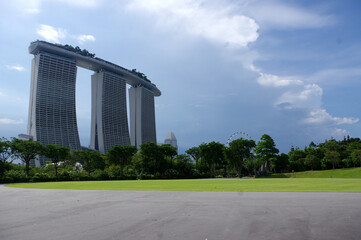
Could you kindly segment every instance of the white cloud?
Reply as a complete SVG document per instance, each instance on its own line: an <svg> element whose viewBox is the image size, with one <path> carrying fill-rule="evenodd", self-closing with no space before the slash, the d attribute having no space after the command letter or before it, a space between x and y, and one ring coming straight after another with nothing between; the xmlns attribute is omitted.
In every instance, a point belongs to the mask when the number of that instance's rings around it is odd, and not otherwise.
<svg viewBox="0 0 361 240"><path fill-rule="evenodd" d="M309 109L313 109L321 107L323 90L318 85L314 84L308 84L306 85L301 85L297 88L293 90L288 90L283 93L276 101L276 106L279 106L283 104L287 104L288 108L294 108Z"/></svg>
<svg viewBox="0 0 361 240"><path fill-rule="evenodd" d="M57 0L58 2L72 6L80 7L93 8L94 8L100 5L103 1L104 0Z"/></svg>
<svg viewBox="0 0 361 240"><path fill-rule="evenodd" d="M8 125L11 124L22 124L25 122L22 120L14 120L6 118L0 118L0 124L4 124Z"/></svg>
<svg viewBox="0 0 361 240"><path fill-rule="evenodd" d="M327 113L325 109L318 109L310 112L308 117L303 121L308 124L323 125L334 125L349 124L353 124L358 122L360 120L357 118L345 118L347 117L341 118L337 117L333 117L328 113Z"/></svg>
<svg viewBox="0 0 361 240"><path fill-rule="evenodd" d="M268 87L283 87L291 85L303 85L303 82L299 80L288 79L282 78L278 76L270 74L260 73L260 77L257 80L257 81L261 86ZM252 69L256 70L258 68L255 68L252 64Z"/></svg>
<svg viewBox="0 0 361 240"><path fill-rule="evenodd" d="M40 13L40 9L36 8L27 8L29 9L25 9L24 11L30 14L39 14Z"/></svg>
<svg viewBox="0 0 361 240"><path fill-rule="evenodd" d="M251 65L250 69L261 74L257 81L262 87L272 87L284 90L284 92L279 96L275 102L275 106L281 109L285 110L298 109L303 111L307 114L300 122L314 126L324 126L322 127L346 124L354 124L358 122L359 118L335 117L331 116L326 110L322 108L322 100L323 90L318 84L305 84L305 82L301 80L296 80L275 75L262 73L261 70Z"/></svg>
<svg viewBox="0 0 361 240"><path fill-rule="evenodd" d="M227 45L231 47L246 47L248 44L256 41L258 37L258 32L259 27L255 20L249 17L243 15L230 13L234 10L234 6L223 2L223 5L214 6L209 5L205 0L186 0L182 1L170 0L135 0L128 5L129 9L138 10L144 10L156 16L160 26L182 29L190 34L202 37L210 41Z"/></svg>
<svg viewBox="0 0 361 240"><path fill-rule="evenodd" d="M40 11L41 4L41 0L11 0L13 1L8 1L10 5L11 4L17 9L21 11L23 11L30 14L38 14Z"/></svg>
<svg viewBox="0 0 361 240"><path fill-rule="evenodd" d="M254 17L263 27L284 28L319 28L330 25L334 24L336 22L336 18L331 15L327 15L313 11L310 9L305 9L301 7L298 7L275 0L264 0L260 1L248 2L247 6L247 10L253 18Z"/></svg>
<svg viewBox="0 0 361 240"><path fill-rule="evenodd" d="M66 30L58 28L58 29L55 28L51 26L43 24L42 23L38 29L37 28L37 33L41 36L47 41L58 43L60 43L60 39L62 39L66 37Z"/></svg>
<svg viewBox="0 0 361 240"><path fill-rule="evenodd" d="M87 41L94 41L96 40L94 36L90 35L80 35L76 37L80 45L81 44L82 44Z"/></svg>
<svg viewBox="0 0 361 240"><path fill-rule="evenodd" d="M348 130L337 128L332 128L328 131L330 131L329 136L333 137L335 139L340 139L340 141L343 137L351 135L350 134L350 132L346 131Z"/></svg>
<svg viewBox="0 0 361 240"><path fill-rule="evenodd" d="M17 65L12 66L10 65L6 65L6 68L10 70L15 70L20 72L25 71L25 68L21 66Z"/></svg>

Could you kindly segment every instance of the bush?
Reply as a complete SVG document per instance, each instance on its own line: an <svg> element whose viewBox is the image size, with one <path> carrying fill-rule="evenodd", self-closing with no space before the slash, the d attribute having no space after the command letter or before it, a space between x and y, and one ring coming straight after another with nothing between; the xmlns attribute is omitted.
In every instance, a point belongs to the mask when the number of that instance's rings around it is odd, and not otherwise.
<svg viewBox="0 0 361 240"><path fill-rule="evenodd" d="M178 177L179 173L177 170L171 169L167 169L164 174L164 177L168 179L173 179Z"/></svg>
<svg viewBox="0 0 361 240"><path fill-rule="evenodd" d="M39 182L54 181L56 179L54 175L51 175L47 173L43 173L40 172L36 173L35 173L33 177L29 180L32 182Z"/></svg>
<svg viewBox="0 0 361 240"><path fill-rule="evenodd" d="M197 169L192 169L191 172L191 177L194 178L198 178L202 175L200 173Z"/></svg>
<svg viewBox="0 0 361 240"><path fill-rule="evenodd" d="M122 178L120 177L121 175L121 171L120 166L114 165L112 165L105 169L105 170L107 173L109 179L116 180Z"/></svg>
<svg viewBox="0 0 361 240"><path fill-rule="evenodd" d="M6 182L28 182L29 180L28 176L27 176L25 171L21 170L10 170L6 172L5 171L5 176Z"/></svg>
<svg viewBox="0 0 361 240"><path fill-rule="evenodd" d="M73 181L83 181L90 180L90 178L85 171L69 171L70 179Z"/></svg>
<svg viewBox="0 0 361 240"><path fill-rule="evenodd" d="M61 181L68 181L72 180L70 175L70 171L65 170L61 170L58 174L58 175L57 179Z"/></svg>
<svg viewBox="0 0 361 240"><path fill-rule="evenodd" d="M98 169L97 169L91 173L90 174L91 179L96 180L109 180L110 178L109 174L108 173L108 172Z"/></svg>

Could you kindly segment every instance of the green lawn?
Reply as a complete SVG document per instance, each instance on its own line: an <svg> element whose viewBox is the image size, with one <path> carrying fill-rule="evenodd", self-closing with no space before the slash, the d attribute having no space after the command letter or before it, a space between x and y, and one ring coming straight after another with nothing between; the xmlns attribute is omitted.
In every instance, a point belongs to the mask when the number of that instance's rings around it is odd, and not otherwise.
<svg viewBox="0 0 361 240"><path fill-rule="evenodd" d="M291 173L279 174L274 174L270 177L276 178L278 177L299 178L361 178L361 169L360 167L358 168L347 168L331 170L310 171L300 172Z"/></svg>
<svg viewBox="0 0 361 240"><path fill-rule="evenodd" d="M60 189L72 189L95 190L146 190L169 191L250 191L290 192L361 192L361 179L339 178L289 178L260 178L256 179L212 179L178 180L141 180L119 181L91 181L69 182L26 183L24 184L11 184L6 186L12 187L27 188Z"/></svg>

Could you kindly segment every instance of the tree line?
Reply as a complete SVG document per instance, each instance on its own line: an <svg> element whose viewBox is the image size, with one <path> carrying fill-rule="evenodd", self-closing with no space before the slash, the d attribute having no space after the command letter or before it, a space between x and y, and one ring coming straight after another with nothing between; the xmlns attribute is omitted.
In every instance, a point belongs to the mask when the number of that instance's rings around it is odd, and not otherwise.
<svg viewBox="0 0 361 240"><path fill-rule="evenodd" d="M128 179L164 179L187 178L228 177L257 176L296 171L331 169L361 166L361 139L346 137L341 141L331 139L317 145L313 142L303 149L292 147L288 154L280 153L270 135L264 134L257 143L253 140L240 138L230 142L228 146L217 142L204 143L186 150L186 154L178 154L177 149L167 144L161 146L151 142L142 144L139 149L133 146L114 145L105 155L92 150L75 150L71 152L69 148L53 144L43 145L35 141L27 141L14 138L10 141L4 138L0 140L0 182L36 181L77 180L105 180ZM30 166L30 162L40 156L48 158L46 166L37 167ZM22 160L23 166L11 164L14 159Z"/></svg>

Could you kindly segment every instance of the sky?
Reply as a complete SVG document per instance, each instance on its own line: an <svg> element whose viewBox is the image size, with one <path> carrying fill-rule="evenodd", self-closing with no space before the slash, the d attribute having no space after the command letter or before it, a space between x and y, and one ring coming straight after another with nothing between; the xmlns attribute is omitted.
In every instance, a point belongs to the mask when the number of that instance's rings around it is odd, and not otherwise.
<svg viewBox="0 0 361 240"><path fill-rule="evenodd" d="M32 55L27 50L32 41L43 40L53 43L68 44L85 49L99 57L129 69L136 69L145 74L163 93L155 99L157 140L160 144L171 130L176 136L180 153L191 147L207 142L216 141L224 144L234 132L244 132L257 142L263 134L271 135L281 152L287 153L293 147L305 148L311 142L320 143L332 138L340 140L346 136L361 137L361 27L361 1L354 0L148 0L0 0L0 135L7 138L16 137L20 133L26 133L29 104ZM91 92L90 81L91 71L78 68L77 77L77 117L81 144L88 147L90 140Z"/></svg>

